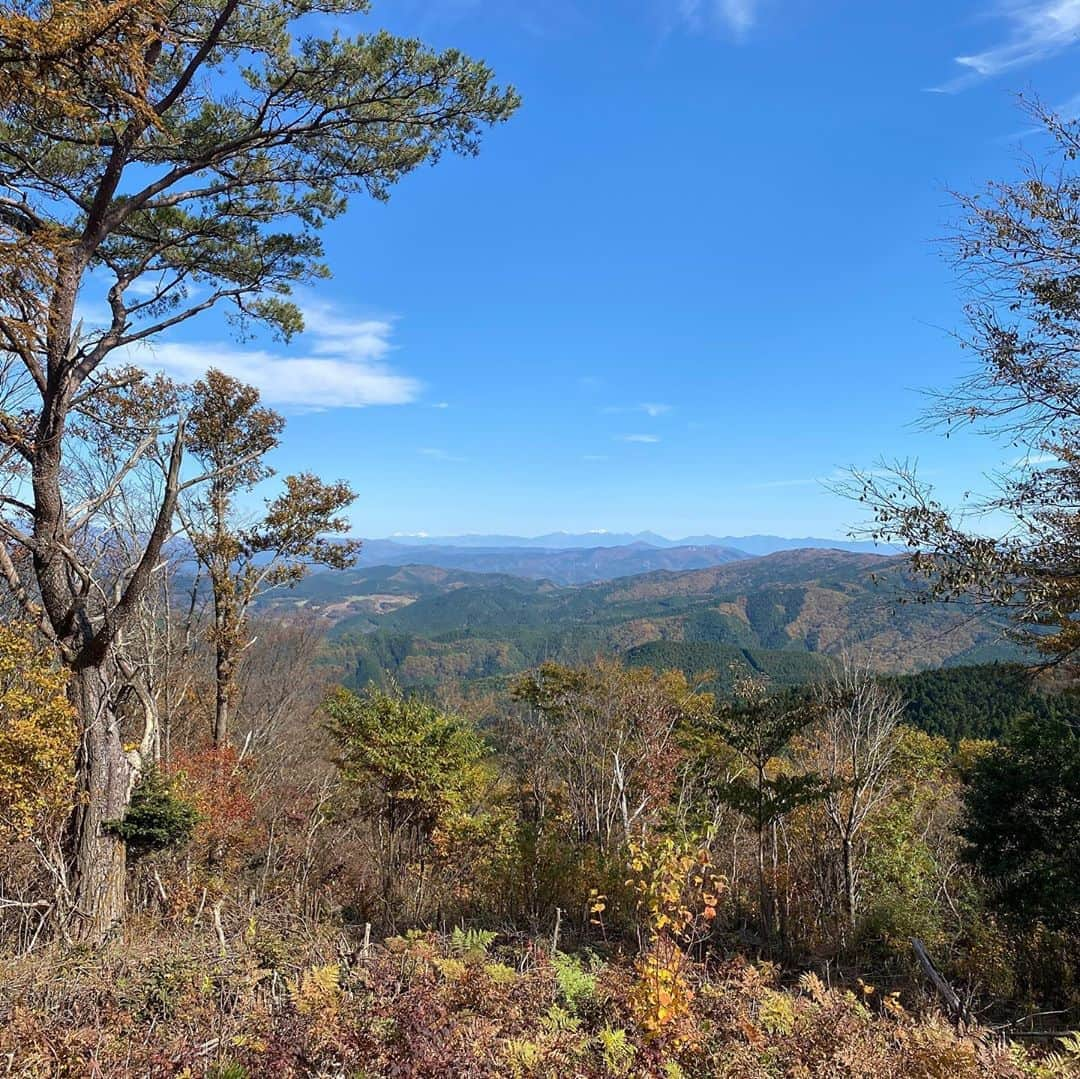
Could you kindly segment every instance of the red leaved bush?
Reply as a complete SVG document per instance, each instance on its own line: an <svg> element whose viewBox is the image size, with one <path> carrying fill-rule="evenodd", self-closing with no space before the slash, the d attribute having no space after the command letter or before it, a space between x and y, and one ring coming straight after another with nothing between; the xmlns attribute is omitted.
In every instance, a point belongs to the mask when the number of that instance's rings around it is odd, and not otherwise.
<svg viewBox="0 0 1080 1079"><path fill-rule="evenodd" d="M196 839L221 852L234 851L252 843L252 829L256 819L256 806L250 792L250 762L240 756L233 746L216 747L208 745L192 753L175 752L168 770L179 779L182 792L196 807L200 820L196 833Z"/></svg>

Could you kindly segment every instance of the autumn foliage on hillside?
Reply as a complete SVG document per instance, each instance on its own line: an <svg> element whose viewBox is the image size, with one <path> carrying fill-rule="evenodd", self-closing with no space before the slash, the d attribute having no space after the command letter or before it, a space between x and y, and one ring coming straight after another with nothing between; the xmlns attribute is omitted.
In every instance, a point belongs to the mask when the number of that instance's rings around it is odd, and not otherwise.
<svg viewBox="0 0 1080 1079"><path fill-rule="evenodd" d="M127 366L176 327L214 309L239 328L290 338L304 329L294 291L326 276L321 231L362 195L384 200L404 176L449 154L474 155L488 129L512 117L520 100L481 60L374 29L350 37L326 27L367 13L367 0L0 0L0 901L0 1067L21 1077L605 1077L1051 1077L1080 1073L1080 721L1075 696L996 726L972 721L913 726L895 686L853 660L819 666L788 647L797 590L756 595L745 614L785 677L779 687L745 648L730 671L698 670L659 647L654 670L595 657L582 635L569 665L552 662L542 617L529 626L538 665L510 681L499 648L469 630L468 667L483 666L480 686L424 676L425 693L404 693L372 647L372 671L336 669L319 619L266 620L261 598L299 582L312 567L352 564L351 484L296 472L255 512L285 423L252 388L217 370L187 386ZM1076 414L1077 257L1080 126L1043 116L1063 155L1063 181L1003 190L996 210L975 201L963 260L989 252L997 273L1022 273L1011 309L1027 314L1027 341L984 306L974 325L991 380L968 384L984 403L946 414L993 420L1020 410L1031 448L1055 467L1021 473L996 504L1027 526L1001 543L964 535L909 476L883 492L873 471L862 494L877 511L878 531L913 543L937 593L1005 605L1062 665L1080 646L1079 523ZM1049 235L1055 248L1031 263L1024 247ZM649 634L677 638L684 630L658 619Z"/></svg>
<svg viewBox="0 0 1080 1079"><path fill-rule="evenodd" d="M158 766L143 773L124 818L110 824L128 845L130 921L97 951L69 945L49 920L71 787L74 729L61 675L28 629L8 628L0 639L0 732L6 751L3 883L5 948L0 960L0 1049L12 1075L413 1076L1042 1076L1080 1074L1080 1051L1065 1022L1034 1043L1016 1042L989 1029L1029 1010L1074 1009L1075 954L1068 924L1017 920L963 855L964 807L992 743L951 743L899 724L891 690L855 669L834 684L776 695L747 675L730 701L699 692L683 675L601 665L531 671L507 694L444 703L383 690L329 692L303 646L280 629L250 651L236 715L245 733L240 745L213 746L212 649L194 651ZM964 999L962 1015L938 995L911 953L917 936ZM273 705L287 694L297 706L283 713Z"/></svg>
<svg viewBox="0 0 1080 1079"><path fill-rule="evenodd" d="M158 1075L231 1077L355 1075L441 1079L446 1076L608 1079L612 1077L801 1076L973 1079L977 1077L1063 1077L1080 1074L1080 1048L1074 1040L1037 1059L982 1032L960 1033L941 1018L916 1019L891 997L873 988L831 989L812 972L786 987L774 967L737 959L685 965L685 1000L675 1032L642 1022L640 977L631 966L549 952L545 946L508 947L486 934L459 931L443 939L422 932L388 939L368 957L338 953L331 937L298 945L289 953L256 922L229 935L227 958L204 938L188 938L181 950L154 947L138 957L113 948L97 958L69 955L44 983L30 962L3 968L6 989L0 1047L12 1076Z"/></svg>

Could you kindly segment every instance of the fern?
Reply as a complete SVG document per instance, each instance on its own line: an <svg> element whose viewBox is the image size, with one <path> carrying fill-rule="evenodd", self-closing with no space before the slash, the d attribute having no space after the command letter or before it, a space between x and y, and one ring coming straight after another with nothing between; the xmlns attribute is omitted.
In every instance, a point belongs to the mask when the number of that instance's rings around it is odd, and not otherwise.
<svg viewBox="0 0 1080 1079"><path fill-rule="evenodd" d="M586 970L580 958L556 951L551 958L559 991L569 1011L573 1014L579 1014L595 1001L597 992L597 979L595 974Z"/></svg>
<svg viewBox="0 0 1080 1079"><path fill-rule="evenodd" d="M485 959L490 948L498 934L491 931L475 929L464 930L459 927L455 927L450 937L449 943L450 949L455 955L470 961L479 961Z"/></svg>
<svg viewBox="0 0 1080 1079"><path fill-rule="evenodd" d="M628 1039L624 1029L606 1026L600 1030L598 1035L606 1068L613 1076L625 1076L630 1074L630 1070L636 1053L636 1048Z"/></svg>

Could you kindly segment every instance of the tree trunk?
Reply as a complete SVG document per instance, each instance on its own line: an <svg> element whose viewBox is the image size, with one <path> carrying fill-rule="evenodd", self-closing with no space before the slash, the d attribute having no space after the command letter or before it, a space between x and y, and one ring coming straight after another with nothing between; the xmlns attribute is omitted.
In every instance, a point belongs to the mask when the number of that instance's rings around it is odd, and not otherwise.
<svg viewBox="0 0 1080 1079"><path fill-rule="evenodd" d="M757 810L757 872L759 895L759 913L762 936L771 953L774 936L774 921L772 897L767 880L767 826L764 809L764 791L766 778L764 765L758 762Z"/></svg>
<svg viewBox="0 0 1080 1079"><path fill-rule="evenodd" d="M856 915L856 904L852 841L850 835L844 835L842 842L842 862L844 881L844 896L846 923L846 931L853 940L854 936Z"/></svg>
<svg viewBox="0 0 1080 1079"><path fill-rule="evenodd" d="M213 741L216 747L224 747L229 743L230 701L232 693L233 665L226 646L219 630L219 637L216 647L216 662L215 675L216 693Z"/></svg>
<svg viewBox="0 0 1080 1079"><path fill-rule="evenodd" d="M761 934L764 942L770 947L772 942L772 914L769 889L767 882L766 853L766 830L764 825L759 824L757 838L757 853L756 862L759 899L759 918Z"/></svg>
<svg viewBox="0 0 1080 1079"><path fill-rule="evenodd" d="M771 834L771 883L774 932L779 942L780 953L785 959L789 956L788 929L789 905L787 887L781 890L779 886L781 880L780 867L779 834L779 825L777 820L773 820L770 830Z"/></svg>
<svg viewBox="0 0 1080 1079"><path fill-rule="evenodd" d="M77 762L77 804L72 818L70 838L70 881L73 905L68 932L75 940L98 943L124 918L126 853L124 841L110 830L108 823L122 819L128 806L133 779L133 769L123 750L118 719L112 707L105 672L97 666L74 671L68 692L79 716L81 736Z"/></svg>

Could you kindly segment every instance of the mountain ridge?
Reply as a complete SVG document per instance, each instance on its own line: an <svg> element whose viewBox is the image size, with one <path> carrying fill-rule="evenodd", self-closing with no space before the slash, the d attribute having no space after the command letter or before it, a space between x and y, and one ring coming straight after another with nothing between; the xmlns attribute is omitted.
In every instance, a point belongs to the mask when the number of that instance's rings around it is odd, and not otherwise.
<svg viewBox="0 0 1080 1079"><path fill-rule="evenodd" d="M434 687L451 681L464 685L502 679L549 659L575 663L610 654L630 663L683 670L692 675L748 666L783 685L827 675L837 658L848 653L884 672L903 673L930 667L1019 657L1000 619L964 605L901 603L918 585L905 557L807 548L679 572L664 570L579 585L418 565L365 567L311 576L292 591L278 593L270 606L286 617L291 611L317 617L327 627L328 647L351 685L390 678L407 687Z"/></svg>
<svg viewBox="0 0 1080 1079"><path fill-rule="evenodd" d="M467 547L434 545L410 546L386 540L368 540L361 548L358 565L364 566L424 564L472 572L497 573L570 585L627 577L658 570L678 571L701 568L754 557L744 551L712 545L659 547L640 542L616 546L550 548L532 547Z"/></svg>
<svg viewBox="0 0 1080 1079"><path fill-rule="evenodd" d="M602 529L581 533L555 532L533 537L483 533L438 536L421 533L399 533L386 537L364 541L371 543L389 543L412 548L437 547L502 549L507 548L540 548L550 550L628 546L636 543L661 548L705 546L733 548L756 556L780 551L809 548L845 550L862 553L897 553L898 548L866 541L813 537L790 538L766 534L752 534L744 536L718 536L707 534L671 539L652 531L631 532L611 532Z"/></svg>

